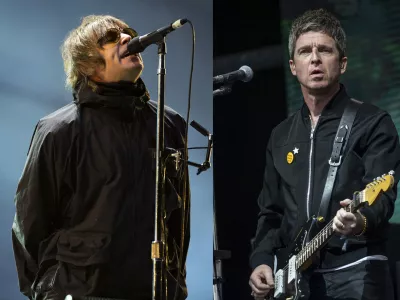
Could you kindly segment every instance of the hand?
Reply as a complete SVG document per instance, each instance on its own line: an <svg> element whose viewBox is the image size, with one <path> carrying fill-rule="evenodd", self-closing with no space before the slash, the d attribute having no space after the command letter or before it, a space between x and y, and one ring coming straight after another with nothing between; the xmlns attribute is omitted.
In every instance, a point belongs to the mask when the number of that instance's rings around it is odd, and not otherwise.
<svg viewBox="0 0 400 300"><path fill-rule="evenodd" d="M261 300L265 298L269 292L274 286L273 272L271 268L264 264L255 268L250 277L249 284L252 290L251 295L257 300Z"/></svg>
<svg viewBox="0 0 400 300"><path fill-rule="evenodd" d="M342 207L337 213L333 220L333 230L343 235L352 235L357 234L361 232L363 227L363 218L360 213L354 213L348 212ZM347 199L340 202L343 207L345 207L350 204L351 200Z"/></svg>

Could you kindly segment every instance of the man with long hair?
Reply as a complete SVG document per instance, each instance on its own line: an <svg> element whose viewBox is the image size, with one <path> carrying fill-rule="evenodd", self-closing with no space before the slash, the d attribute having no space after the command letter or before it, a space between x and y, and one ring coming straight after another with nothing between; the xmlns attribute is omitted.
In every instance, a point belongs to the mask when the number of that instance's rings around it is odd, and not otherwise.
<svg viewBox="0 0 400 300"><path fill-rule="evenodd" d="M112 16L102 15L91 15L84 18L79 26L68 34L61 48L66 75L66 85L72 89L74 99L71 103L40 119L34 131L25 166L15 196L16 212L12 230L12 238L21 292L30 299L64 299L68 295L81 299L86 296L92 299L151 299L153 274L152 245L154 235L156 175L155 159L157 117L157 103L151 99L145 84L141 77L144 65L141 55L127 53L127 43L138 34L123 21ZM181 164L178 168L165 163L165 210L162 215L165 246L166 282L164 288L168 293L168 299L183 299L187 297L185 264L189 241L189 206L190 193L187 166ZM165 106L165 147L181 150L185 147L186 122L176 111Z"/></svg>

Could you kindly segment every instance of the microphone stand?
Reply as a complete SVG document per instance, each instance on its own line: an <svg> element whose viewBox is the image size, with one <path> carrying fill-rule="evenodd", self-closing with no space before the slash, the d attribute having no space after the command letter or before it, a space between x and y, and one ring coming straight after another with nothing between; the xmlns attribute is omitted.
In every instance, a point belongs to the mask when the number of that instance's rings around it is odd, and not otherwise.
<svg viewBox="0 0 400 300"><path fill-rule="evenodd" d="M227 250L220 250L218 244L216 218L216 214L215 197L214 199L214 210L213 214L214 220L214 230L213 253L214 268L213 275L214 273L213 283L213 300L223 300L222 293L222 284L224 281L222 275L222 260L231 258L231 252Z"/></svg>
<svg viewBox="0 0 400 300"><path fill-rule="evenodd" d="M157 119L157 128L156 151L156 177L155 210L155 224L154 241L152 242L151 255L153 262L153 275L152 300L166 300L168 296L164 294L163 283L166 287L165 266L165 248L163 220L165 207L165 195L164 190L165 186L164 161L165 156L164 133L164 120L165 86L165 77L166 73L165 64L166 44L164 35L162 41L158 42L159 67L157 72L158 78L158 96Z"/></svg>
<svg viewBox="0 0 400 300"><path fill-rule="evenodd" d="M222 284L224 280L222 276L222 260L231 258L231 251L227 250L219 250L217 230L216 210L215 199L214 197L213 206L214 204L213 211L214 229L213 252L213 263L214 267L213 272L213 300L223 300L222 293ZM232 83L228 83L224 85L213 91L213 98L226 95L232 92Z"/></svg>

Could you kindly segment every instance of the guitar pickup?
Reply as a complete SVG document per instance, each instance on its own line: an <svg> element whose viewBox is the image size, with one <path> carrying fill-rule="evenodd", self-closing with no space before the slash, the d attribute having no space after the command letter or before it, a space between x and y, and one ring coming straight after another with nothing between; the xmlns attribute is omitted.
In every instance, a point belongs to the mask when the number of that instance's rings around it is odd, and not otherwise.
<svg viewBox="0 0 400 300"><path fill-rule="evenodd" d="M286 293L285 288L284 271L285 270L279 269L281 270L277 271L275 275L274 298L278 299L278 298L282 297Z"/></svg>
<svg viewBox="0 0 400 300"><path fill-rule="evenodd" d="M294 254L290 259L288 265L288 279L287 283L290 284L295 281L296 277L296 257Z"/></svg>

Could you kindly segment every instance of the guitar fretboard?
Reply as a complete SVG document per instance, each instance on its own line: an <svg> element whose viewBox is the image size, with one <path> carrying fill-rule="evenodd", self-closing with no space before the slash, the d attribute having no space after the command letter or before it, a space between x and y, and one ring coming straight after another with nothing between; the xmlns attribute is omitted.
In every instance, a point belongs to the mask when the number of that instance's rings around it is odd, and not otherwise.
<svg viewBox="0 0 400 300"><path fill-rule="evenodd" d="M296 269L298 269L317 251L327 242L334 233L333 226L333 219L308 243L296 256ZM347 211L353 211L354 207L363 201L364 195L364 191L356 195L355 200L352 201L347 208Z"/></svg>

